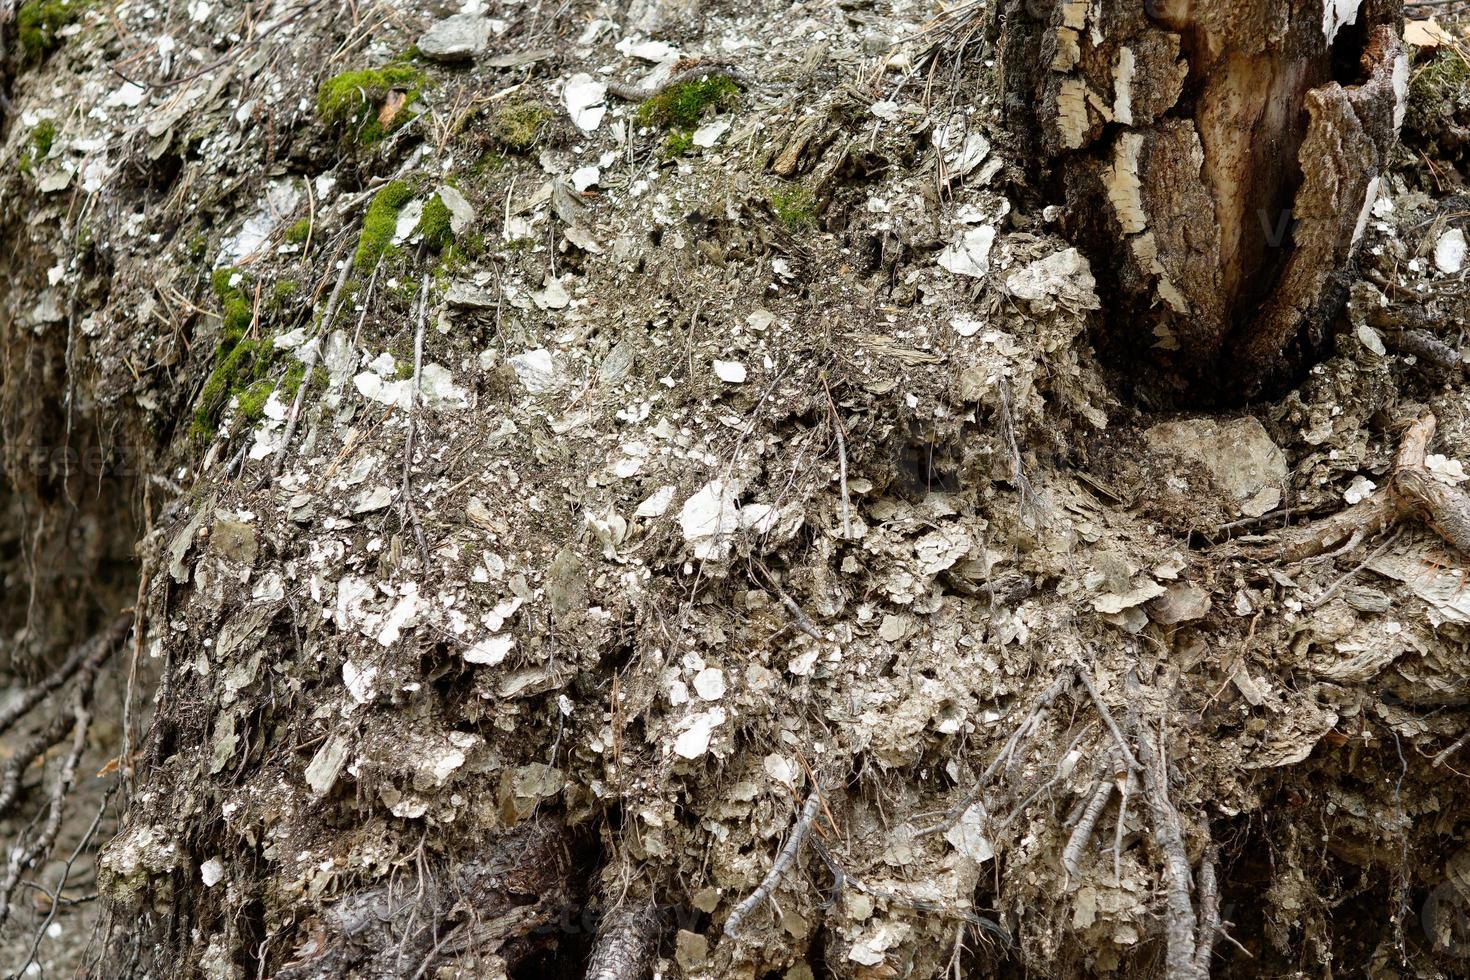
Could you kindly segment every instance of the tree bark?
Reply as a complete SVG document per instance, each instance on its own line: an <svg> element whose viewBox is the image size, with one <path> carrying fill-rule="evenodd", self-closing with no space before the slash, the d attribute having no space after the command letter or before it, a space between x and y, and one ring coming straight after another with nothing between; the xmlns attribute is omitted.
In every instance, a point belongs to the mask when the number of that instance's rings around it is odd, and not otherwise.
<svg viewBox="0 0 1470 980"><path fill-rule="evenodd" d="M1288 375L1302 348L1312 346L1344 297L1344 271L1365 226L1405 110L1409 77L1395 0L1323 4L1317 0L1202 1L1152 0L1148 3L1011 0L1006 6L1004 50L1014 98L1038 133L1038 150L1063 187L1070 233L1089 251L1110 301L1110 341L1133 351L1154 349L1208 397L1234 389L1252 395Z"/></svg>

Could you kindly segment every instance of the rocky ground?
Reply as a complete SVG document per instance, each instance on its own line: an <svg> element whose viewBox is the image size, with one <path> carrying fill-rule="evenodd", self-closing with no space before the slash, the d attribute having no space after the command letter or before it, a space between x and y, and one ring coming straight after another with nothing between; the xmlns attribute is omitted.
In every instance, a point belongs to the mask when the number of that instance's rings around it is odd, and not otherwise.
<svg viewBox="0 0 1470 980"><path fill-rule="evenodd" d="M1211 892L1228 938L1199 944L1217 975L1464 976L1467 947L1465 572L1454 525L1470 423L1463 382L1465 67L1454 25L1418 36L1406 140L1367 223L1347 309L1291 389L1260 403L1203 409L1153 383L1157 369L1098 359L1099 331L1116 330L1087 259L1062 239L1045 181L1003 129L990 11L907 2L400 5L47 3L22 6L0 151L0 327L5 353L7 669L17 690L140 595L128 639L102 673L65 830L9 918L3 955L16 971L214 977L578 976L620 941L663 976L1153 975L1193 894L1198 935L1212 937ZM57 749L27 769L6 836L23 835L69 753ZM51 547L57 584L35 599L36 555ZM768 876L793 833L805 842L781 881ZM1403 503L1412 476L1450 509ZM27 713L9 736L27 738L46 722Z"/></svg>

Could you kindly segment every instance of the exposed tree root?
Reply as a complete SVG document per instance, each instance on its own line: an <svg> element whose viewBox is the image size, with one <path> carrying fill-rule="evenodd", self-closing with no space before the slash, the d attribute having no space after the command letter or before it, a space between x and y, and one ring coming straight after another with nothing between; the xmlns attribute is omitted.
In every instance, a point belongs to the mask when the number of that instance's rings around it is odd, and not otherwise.
<svg viewBox="0 0 1470 980"><path fill-rule="evenodd" d="M559 912L571 904L572 863L567 845L567 828L557 820L542 820L520 825L486 845L480 861L452 868L434 868L422 863L413 877L396 877L383 886L345 895L323 913L307 932L309 939L275 975L283 980L326 980L347 975L376 978L430 976L436 967L463 957L482 966L486 958L498 956L511 966L534 951L538 935L547 938Z"/></svg>
<svg viewBox="0 0 1470 980"><path fill-rule="evenodd" d="M657 950L662 926L662 917L652 901L629 901L606 916L600 926L597 941L590 958L586 974L587 980L638 980L646 975Z"/></svg>
<svg viewBox="0 0 1470 980"><path fill-rule="evenodd" d="M917 830L914 836L921 837L944 832L954 826L961 816L977 798L989 780L1001 766L1012 758L1018 747L1032 732L1042 711L1063 692L1070 688L1075 678L1072 670L1067 670L1057 677L1034 703L1000 751L977 780L974 786L945 816L939 823Z"/></svg>
<svg viewBox="0 0 1470 980"><path fill-rule="evenodd" d="M724 926L724 934L733 938L737 937L743 920L766 901L778 885L793 862L812 827L816 815L821 806L821 795L819 787L814 787L801 812L790 836L775 860L770 870L754 892L739 904L731 913Z"/></svg>
<svg viewBox="0 0 1470 980"><path fill-rule="evenodd" d="M1192 874L1184 842L1179 813L1169 798L1167 764L1146 723L1140 722L1134 728L1142 755L1141 778L1152 818L1153 835L1164 856L1164 879L1166 887L1165 939L1166 943L1166 976L1171 980L1204 980L1209 972L1198 961L1200 923L1191 904Z"/></svg>
<svg viewBox="0 0 1470 980"><path fill-rule="evenodd" d="M0 927L10 918L14 893L28 871L48 858L61 828L63 815L87 741L91 715L88 707L97 673L125 637L134 617L129 613L116 617L106 628L72 650L58 668L37 684L25 690L0 718L0 732L7 730L33 709L45 703L53 692L70 684L70 707L56 710L36 732L19 745L0 770L0 816L9 811L20 797L24 773L35 761L70 736L69 745L49 789L45 805L7 850L4 875L0 880ZM30 836L39 820L41 826Z"/></svg>
<svg viewBox="0 0 1470 980"><path fill-rule="evenodd" d="M1425 466L1427 448L1436 431L1437 418L1431 412L1412 423L1405 432L1388 484L1368 497L1332 516L1316 522L1292 534L1279 546L1281 555L1287 562L1297 562L1323 555L1347 553L1368 538L1407 518L1418 517L1455 548L1470 555L1470 495L1435 478Z"/></svg>

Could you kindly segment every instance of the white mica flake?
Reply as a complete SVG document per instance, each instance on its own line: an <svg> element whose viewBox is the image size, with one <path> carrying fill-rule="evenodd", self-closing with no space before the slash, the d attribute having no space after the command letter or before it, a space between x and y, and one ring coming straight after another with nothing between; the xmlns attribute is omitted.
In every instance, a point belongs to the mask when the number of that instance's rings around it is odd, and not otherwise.
<svg viewBox="0 0 1470 980"><path fill-rule="evenodd" d="M679 520L685 540L690 543L697 558L722 558L729 548L728 537L740 528L739 509L736 502L739 492L739 485L716 480L705 485L688 499L681 510Z"/></svg>
<svg viewBox="0 0 1470 980"><path fill-rule="evenodd" d="M725 723L726 717L725 709L716 707L707 712L697 714L688 720L686 729L678 735L674 744L674 752L682 758L689 759L699 758L707 753L714 731Z"/></svg>
<svg viewBox="0 0 1470 980"><path fill-rule="evenodd" d="M575 125L581 130L589 132L598 128L608 108L603 104L606 97L606 83L599 82L586 73L577 73L568 80L563 89L563 100Z"/></svg>
<svg viewBox="0 0 1470 980"><path fill-rule="evenodd" d="M382 628L377 637L378 643L384 647L390 647L398 641L404 629L412 626L417 620L420 613L421 605L415 586L399 599L386 616Z"/></svg>
<svg viewBox="0 0 1470 980"><path fill-rule="evenodd" d="M718 118L702 125L695 130L692 136L692 141L695 146L702 148L712 148L730 128L731 124L728 119Z"/></svg>
<svg viewBox="0 0 1470 980"><path fill-rule="evenodd" d="M360 667L350 660L343 663L342 672L344 682L354 702L361 704L368 703L376 694L375 683L379 668L372 666Z"/></svg>
<svg viewBox="0 0 1470 980"><path fill-rule="evenodd" d="M554 391L562 385L555 359L550 350L539 348L509 358L509 363L521 383L531 394L538 394Z"/></svg>
<svg viewBox="0 0 1470 980"><path fill-rule="evenodd" d="M1344 501L1350 505L1356 504L1368 497L1376 490L1376 483L1361 475L1357 475L1344 493Z"/></svg>
<svg viewBox="0 0 1470 980"><path fill-rule="evenodd" d="M1467 240L1463 231L1456 228L1444 232L1436 242L1434 250L1434 262L1437 269L1444 274L1457 274L1463 269L1467 251Z"/></svg>
<svg viewBox="0 0 1470 980"><path fill-rule="evenodd" d="M789 788L795 788L797 773L796 767L788 758L776 753L770 753L763 759L763 768L768 775L778 783Z"/></svg>
<svg viewBox="0 0 1470 980"><path fill-rule="evenodd" d="M739 362L716 359L713 363L713 371L721 381L732 384L742 383L746 380L747 374L745 366Z"/></svg>
<svg viewBox="0 0 1470 980"><path fill-rule="evenodd" d="M951 273L978 278L983 277L989 273L989 257L996 235L995 229L987 224L964 232L941 252L937 260L939 265Z"/></svg>
<svg viewBox="0 0 1470 980"><path fill-rule="evenodd" d="M634 512L634 518L650 518L662 516L667 510L672 501L675 491L675 487L671 485L664 485L656 490L638 506Z"/></svg>
<svg viewBox="0 0 1470 980"><path fill-rule="evenodd" d="M716 701L723 697L726 691L726 681L723 673L719 668L707 667L699 672L695 677L693 683L694 690L703 701Z"/></svg>
<svg viewBox="0 0 1470 980"><path fill-rule="evenodd" d="M104 103L107 107L118 107L135 108L142 104L146 96L146 89L134 82L126 82L111 93Z"/></svg>
<svg viewBox="0 0 1470 980"><path fill-rule="evenodd" d="M572 173L571 178L572 185L577 192L584 192L599 183L601 176L600 168L594 166L585 166L577 169Z"/></svg>

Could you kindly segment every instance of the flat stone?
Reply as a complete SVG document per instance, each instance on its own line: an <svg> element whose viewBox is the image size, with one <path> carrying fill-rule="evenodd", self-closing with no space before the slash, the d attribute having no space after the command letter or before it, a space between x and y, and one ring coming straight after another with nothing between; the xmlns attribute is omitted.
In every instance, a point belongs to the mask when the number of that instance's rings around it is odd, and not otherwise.
<svg viewBox="0 0 1470 980"><path fill-rule="evenodd" d="M459 281L451 284L445 294L445 302L452 307L475 309L494 309L497 305L497 298L494 293L466 281Z"/></svg>
<svg viewBox="0 0 1470 980"><path fill-rule="evenodd" d="M247 566L253 565L257 554L257 541L255 531L249 524L232 518L219 518L214 522L209 540L210 548L218 554Z"/></svg>
<svg viewBox="0 0 1470 980"><path fill-rule="evenodd" d="M1188 583L1176 582L1169 585L1166 593L1150 601L1146 607L1151 619L1162 625L1174 625L1201 619L1209 613L1211 606L1210 594L1199 586Z"/></svg>
<svg viewBox="0 0 1470 980"><path fill-rule="evenodd" d="M1171 454L1188 461L1202 469L1236 509L1259 510L1258 505L1278 497L1289 473L1285 456L1269 437L1260 422L1252 417L1222 420L1201 418L1165 422L1154 426L1145 433L1145 439L1151 451Z"/></svg>
<svg viewBox="0 0 1470 980"><path fill-rule="evenodd" d="M418 49L425 57L438 62L451 63L471 60L486 49L490 34L490 28L487 19L477 14L457 14L439 21L431 26L418 41Z"/></svg>
<svg viewBox="0 0 1470 980"><path fill-rule="evenodd" d="M704 935L681 929L677 934L676 945L676 961L687 971L695 971L706 964L708 953L708 940Z"/></svg>

